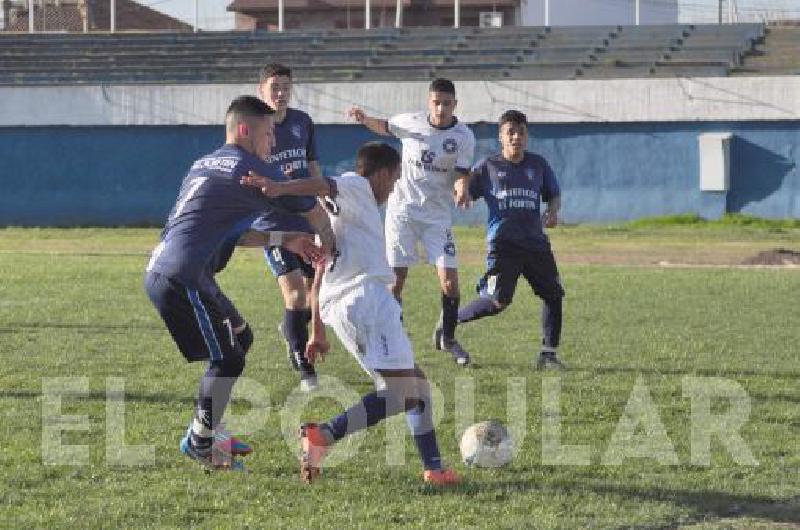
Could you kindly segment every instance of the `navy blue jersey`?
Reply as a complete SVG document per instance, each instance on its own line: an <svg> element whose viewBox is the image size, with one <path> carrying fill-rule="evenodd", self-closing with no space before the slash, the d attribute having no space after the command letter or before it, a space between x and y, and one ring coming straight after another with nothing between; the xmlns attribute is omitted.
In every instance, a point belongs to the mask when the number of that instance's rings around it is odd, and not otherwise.
<svg viewBox="0 0 800 530"><path fill-rule="evenodd" d="M474 200L483 197L488 207L487 240L490 251L496 248L498 243L509 242L518 247L540 250L549 248L549 241L543 230L542 224L541 201L548 201L553 197L560 195L560 190L552 169L543 157L526 151L521 163L515 164L496 154L483 159L473 167L470 183L470 193Z"/></svg>
<svg viewBox="0 0 800 530"><path fill-rule="evenodd" d="M182 185L175 205L170 214L162 234L162 240L153 252L148 269L177 280L191 288L201 288L205 278L223 267L231 253L230 243L252 224L253 219L278 210L286 221L278 220L263 229L280 231L293 230L298 220L306 221L294 213L308 211L317 203L313 197L282 197L275 199L266 198L257 188L240 185L240 178L249 171L278 180L286 180L284 175L255 156L235 145L226 145L218 150L194 162Z"/></svg>
<svg viewBox="0 0 800 530"><path fill-rule="evenodd" d="M308 162L317 160L317 154L313 122L307 113L289 107L283 122L273 124L276 144L266 162L276 165L292 179L309 177Z"/></svg>

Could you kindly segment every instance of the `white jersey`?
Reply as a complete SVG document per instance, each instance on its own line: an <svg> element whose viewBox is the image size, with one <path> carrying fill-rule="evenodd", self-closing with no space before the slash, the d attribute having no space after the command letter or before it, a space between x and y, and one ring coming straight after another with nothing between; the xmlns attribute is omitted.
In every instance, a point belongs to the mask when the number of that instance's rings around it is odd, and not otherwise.
<svg viewBox="0 0 800 530"><path fill-rule="evenodd" d="M468 174L472 162L475 146L475 139L471 130L464 124L456 120L452 126L443 129L432 126L425 112L396 115L388 120L388 131L402 142L402 173L388 201L389 214L405 216L411 219L435 223L451 224L451 208L453 204L453 186L456 170Z"/></svg>
<svg viewBox="0 0 800 530"><path fill-rule="evenodd" d="M346 173L335 179L338 191L335 202L338 207L336 212L328 212L336 243L336 255L327 268L321 285L319 302L321 316L326 323L332 305L346 298L349 293L371 282L388 288L395 276L386 259L384 231L379 209L368 179L354 173Z"/></svg>

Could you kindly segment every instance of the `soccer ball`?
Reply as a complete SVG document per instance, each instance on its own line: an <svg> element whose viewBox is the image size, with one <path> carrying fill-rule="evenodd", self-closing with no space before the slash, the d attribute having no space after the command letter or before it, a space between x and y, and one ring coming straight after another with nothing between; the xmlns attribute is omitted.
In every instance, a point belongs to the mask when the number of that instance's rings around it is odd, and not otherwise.
<svg viewBox="0 0 800 530"><path fill-rule="evenodd" d="M474 424L467 429L462 436L460 443L460 450L464 463L470 466L496 468L507 464L513 456L513 442L507 430L503 424L495 420L489 420Z"/></svg>

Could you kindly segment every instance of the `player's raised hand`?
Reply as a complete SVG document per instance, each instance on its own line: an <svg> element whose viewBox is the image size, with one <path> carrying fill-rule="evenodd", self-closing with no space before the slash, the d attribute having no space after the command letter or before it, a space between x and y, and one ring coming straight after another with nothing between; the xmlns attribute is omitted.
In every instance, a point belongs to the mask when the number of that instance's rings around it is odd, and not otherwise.
<svg viewBox="0 0 800 530"><path fill-rule="evenodd" d="M279 196L281 194L280 189L280 184L277 182L263 176L259 175L253 171L249 171L248 174L241 177L240 182L243 185L259 188L264 195L271 198Z"/></svg>
<svg viewBox="0 0 800 530"><path fill-rule="evenodd" d="M363 124L367 117L366 113L361 109L357 107L353 107L349 109L347 114L349 118L360 124Z"/></svg>

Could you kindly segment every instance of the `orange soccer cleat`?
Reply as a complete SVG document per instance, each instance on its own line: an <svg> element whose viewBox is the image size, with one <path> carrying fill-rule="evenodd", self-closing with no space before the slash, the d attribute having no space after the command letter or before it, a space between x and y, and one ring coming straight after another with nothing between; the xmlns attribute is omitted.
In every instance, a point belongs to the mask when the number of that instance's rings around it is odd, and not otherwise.
<svg viewBox="0 0 800 530"><path fill-rule="evenodd" d="M442 469L438 470L424 470L424 482L436 486L454 486L461 483L461 478L453 469Z"/></svg>
<svg viewBox="0 0 800 530"><path fill-rule="evenodd" d="M309 484L319 476L321 472L321 464L328 451L330 444L324 433L319 425L315 423L306 423L300 426L300 438L302 453L300 458L301 466L300 474L302 479L305 483Z"/></svg>

